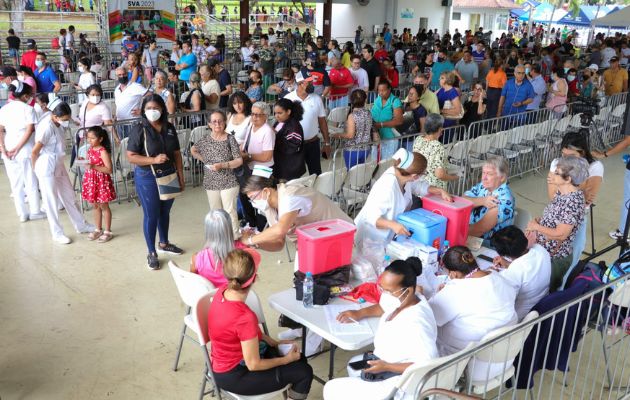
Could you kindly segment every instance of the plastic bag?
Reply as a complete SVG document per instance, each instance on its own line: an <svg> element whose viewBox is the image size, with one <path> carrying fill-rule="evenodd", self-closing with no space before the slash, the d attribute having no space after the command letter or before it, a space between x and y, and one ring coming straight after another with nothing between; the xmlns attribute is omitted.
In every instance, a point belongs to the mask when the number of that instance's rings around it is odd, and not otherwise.
<svg viewBox="0 0 630 400"><path fill-rule="evenodd" d="M353 254L352 267L353 276L357 280L364 282L375 282L378 277L378 271L383 262L385 254L385 249L382 242L372 240L368 239L364 239L361 243L357 251Z"/></svg>

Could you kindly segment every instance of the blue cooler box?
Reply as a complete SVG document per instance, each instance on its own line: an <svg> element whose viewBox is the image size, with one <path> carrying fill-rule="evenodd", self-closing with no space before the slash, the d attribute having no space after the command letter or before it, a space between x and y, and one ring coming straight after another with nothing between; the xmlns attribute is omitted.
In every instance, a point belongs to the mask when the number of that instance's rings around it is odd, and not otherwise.
<svg viewBox="0 0 630 400"><path fill-rule="evenodd" d="M442 246L446 236L446 232L447 218L441 215L436 214L424 209L420 208L400 214L397 218L397 221L406 227L411 234L411 239L426 245L434 247L439 250ZM405 240L405 238L399 236L396 241Z"/></svg>

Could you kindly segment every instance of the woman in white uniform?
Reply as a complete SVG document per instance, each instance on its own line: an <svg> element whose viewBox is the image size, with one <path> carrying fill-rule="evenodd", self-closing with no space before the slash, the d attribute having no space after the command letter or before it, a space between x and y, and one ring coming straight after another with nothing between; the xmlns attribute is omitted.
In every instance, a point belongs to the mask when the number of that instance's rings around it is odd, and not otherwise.
<svg viewBox="0 0 630 400"><path fill-rule="evenodd" d="M54 242L62 244L68 244L72 241L65 235L59 220L59 211L58 202L61 201L77 233L90 233L96 228L86 222L78 208L75 199L75 193L64 164L65 148L65 130L69 125L71 118L71 108L65 103L57 98L49 103L50 114L40 121L36 127L35 144L32 150L31 158L34 171L39 181L43 201Z"/></svg>
<svg viewBox="0 0 630 400"><path fill-rule="evenodd" d="M45 214L40 211L40 198L37 180L31 168L30 156L34 141L34 132L37 119L34 109L27 104L32 100L33 90L28 84L17 81L13 81L9 88L15 99L0 108L0 149L2 157L10 183L15 208L21 222L38 219L45 218ZM25 200L28 195L28 206Z"/></svg>
<svg viewBox="0 0 630 400"><path fill-rule="evenodd" d="M451 196L443 189L431 186L422 178L427 166L426 158L419 153L410 152L401 147L394 155L395 164L386 171L373 186L364 206L354 221L357 227L354 243L359 244L365 239L386 243L390 242L394 235L411 235L404 226L396 221L396 217L403 212L408 211L412 204L412 195L421 197L429 194L439 194L445 201L452 201Z"/></svg>
<svg viewBox="0 0 630 400"><path fill-rule="evenodd" d="M356 356L350 359L350 363L366 359L369 367L363 370L356 370L348 365L348 378L338 378L328 382L324 388L324 400L361 399L384 399L400 380L400 375L410 366L415 363L425 363L439 356L436 345L437 327L433 313L426 299L415 291L417 278L422 273L422 264L418 258L412 257L405 261L397 260L390 264L381 275L378 287L381 294L379 303L359 310L346 311L339 314L337 318L342 323L355 323L363 318L376 317L380 318L374 338L374 351ZM379 381L370 381L372 373L386 379ZM412 394L408 394L404 399L412 399Z"/></svg>

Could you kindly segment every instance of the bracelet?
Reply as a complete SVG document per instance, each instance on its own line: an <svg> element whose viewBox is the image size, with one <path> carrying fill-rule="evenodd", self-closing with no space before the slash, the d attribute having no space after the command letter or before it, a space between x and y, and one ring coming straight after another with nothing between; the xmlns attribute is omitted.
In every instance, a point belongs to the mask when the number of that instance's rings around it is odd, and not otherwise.
<svg viewBox="0 0 630 400"><path fill-rule="evenodd" d="M330 142L324 142L324 146L330 146Z"/></svg>
<svg viewBox="0 0 630 400"><path fill-rule="evenodd" d="M606 151L604 151L604 154L603 152L605 159L606 157L607 159L608 155Z"/></svg>

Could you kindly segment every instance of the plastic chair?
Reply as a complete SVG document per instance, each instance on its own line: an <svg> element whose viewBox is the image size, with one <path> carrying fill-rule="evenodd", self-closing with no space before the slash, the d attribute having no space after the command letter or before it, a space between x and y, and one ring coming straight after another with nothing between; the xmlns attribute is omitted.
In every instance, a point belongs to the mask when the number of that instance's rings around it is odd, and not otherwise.
<svg viewBox="0 0 630 400"><path fill-rule="evenodd" d="M249 396L239 395L231 392L223 391L216 385L212 369L210 355L208 352L207 345L210 341L208 329L208 313L213 295L213 293L208 293L199 298L194 308L194 313L197 326L195 331L198 333L198 340L204 357L205 365L204 378L201 386L201 390L199 396L199 400L203 399L204 395L216 392L216 396L221 400L221 391L238 400L268 400L276 398L281 395L286 397L286 393L290 386L288 385L282 389L269 393L259 395ZM208 382L212 383L214 388L213 391L205 392L205 387ZM246 303L250 306L249 302L252 291L251 290Z"/></svg>
<svg viewBox="0 0 630 400"><path fill-rule="evenodd" d="M514 213L514 219L513 224L523 231L524 233L525 229L526 231L527 225L532 218L530 213L526 210L521 208L515 208Z"/></svg>
<svg viewBox="0 0 630 400"><path fill-rule="evenodd" d="M260 300L259 296L252 290L250 290L247 297L245 302L250 309L255 313L258 319L259 324L261 324L263 328L263 332L267 335L269 335L268 327L267 326L266 321Z"/></svg>
<svg viewBox="0 0 630 400"><path fill-rule="evenodd" d="M614 322L622 317L626 322L629 315L628 311L621 311L630 307L630 279L626 278L625 282L616 287L608 299L609 304L606 308L610 314L607 319L602 322L606 324ZM630 387L626 386L614 387L614 379L617 374L617 369L611 371L609 364L609 360L610 356L609 351L612 347L621 342L628 336L623 326L616 328L621 328L621 338L616 341L609 346L606 346L606 339L607 326L599 327L602 339L602 346L606 369L606 375L610 390L627 391ZM611 307L616 305L616 310ZM612 333L616 334L615 329Z"/></svg>
<svg viewBox="0 0 630 400"><path fill-rule="evenodd" d="M291 180L287 182L287 185L301 185L307 187L313 187L317 179L317 175L316 174L312 174L308 176L305 176Z"/></svg>
<svg viewBox="0 0 630 400"><path fill-rule="evenodd" d="M184 317L184 322L180 336L180 340L173 369L175 371L177 371L178 363L183 345L184 337L197 342L193 337L186 335L187 327L197 333L197 325L194 314L191 314L191 308L195 306L200 297L208 293L215 293L216 287L205 278L200 275L180 269L175 262L169 261L168 266L181 298L187 307L186 314Z"/></svg>
<svg viewBox="0 0 630 400"><path fill-rule="evenodd" d="M439 388L449 390L454 388L465 369L471 357L465 357L456 363L446 368L430 378L420 387L426 375L430 373L432 370L445 364L464 353L469 351L474 347L476 343L470 343L466 348L459 352L448 356L437 358L421 364L415 364L407 368L404 372L398 384L385 400L391 400L395 398L397 392L400 391L406 394L413 394L413 398L418 398L419 391L425 391L434 388Z"/></svg>
<svg viewBox="0 0 630 400"><path fill-rule="evenodd" d="M114 80L105 80L100 83L100 84L103 91L113 91L116 87L118 83Z"/></svg>
<svg viewBox="0 0 630 400"><path fill-rule="evenodd" d="M347 174L342 190L344 203L348 206L357 207L355 206L365 204L368 196L368 186L372 179L373 174L377 166L375 162L368 162L366 163L358 164L351 167Z"/></svg>
<svg viewBox="0 0 630 400"><path fill-rule="evenodd" d="M492 345L475 353L467 369L467 376L471 377L473 373L481 371L481 375L486 376L485 379L476 381L469 378L468 383L472 390L476 394L485 394L489 391L498 387L509 380L514 380L515 368L513 364L513 360L521 350L529 334L533 327L533 325L525 329L522 329L515 333L506 336ZM515 326L508 326L496 329L485 335L480 342L479 345L503 335L524 325L539 317L538 311L530 311L520 323ZM490 367L487 363L503 364L503 369L499 374L492 376L482 371ZM482 362L482 365L476 365L476 362Z"/></svg>
<svg viewBox="0 0 630 400"><path fill-rule="evenodd" d="M336 200L337 196L340 191L346 176L346 168L340 168L335 171L328 171L320 174L315 182L314 187L316 190L334 200Z"/></svg>
<svg viewBox="0 0 630 400"><path fill-rule="evenodd" d="M344 133L344 129L342 125L346 122L350 110L348 106L342 107L337 107L332 109L328 115L327 119L329 132L332 134L340 133Z"/></svg>
<svg viewBox="0 0 630 400"><path fill-rule="evenodd" d="M385 172L389 167L393 166L395 160L391 159L386 159L378 162L376 170L373 177L374 182L376 182Z"/></svg>

